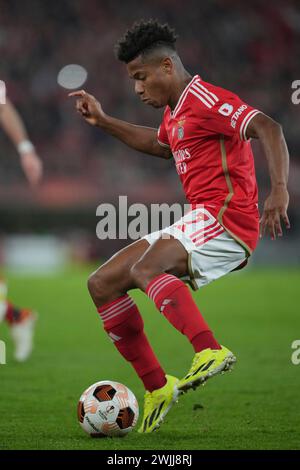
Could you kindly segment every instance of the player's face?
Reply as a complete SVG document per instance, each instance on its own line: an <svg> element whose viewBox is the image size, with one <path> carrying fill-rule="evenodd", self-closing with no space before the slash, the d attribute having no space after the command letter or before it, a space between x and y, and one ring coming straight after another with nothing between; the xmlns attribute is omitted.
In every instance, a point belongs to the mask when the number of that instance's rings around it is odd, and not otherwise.
<svg viewBox="0 0 300 470"><path fill-rule="evenodd" d="M134 79L135 87L135 92L143 102L156 108L160 108L166 106L169 98L171 81L171 74L167 72L166 68L162 62L143 63L140 56L127 64L127 70L130 78Z"/></svg>

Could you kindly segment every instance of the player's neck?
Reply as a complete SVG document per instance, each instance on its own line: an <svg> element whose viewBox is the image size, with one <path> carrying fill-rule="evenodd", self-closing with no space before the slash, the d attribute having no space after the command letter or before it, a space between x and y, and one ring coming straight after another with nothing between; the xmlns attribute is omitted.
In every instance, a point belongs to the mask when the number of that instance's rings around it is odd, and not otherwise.
<svg viewBox="0 0 300 470"><path fill-rule="evenodd" d="M182 74L179 76L177 81L174 85L174 89L172 91L168 104L172 110L175 108L182 93L193 77L185 70L183 70Z"/></svg>

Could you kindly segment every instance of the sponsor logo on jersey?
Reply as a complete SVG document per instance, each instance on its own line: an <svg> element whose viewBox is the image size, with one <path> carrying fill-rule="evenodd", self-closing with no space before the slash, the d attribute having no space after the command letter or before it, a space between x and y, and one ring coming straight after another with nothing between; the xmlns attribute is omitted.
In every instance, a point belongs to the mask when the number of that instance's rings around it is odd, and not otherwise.
<svg viewBox="0 0 300 470"><path fill-rule="evenodd" d="M183 162L176 164L176 168L178 175L181 175L187 173L188 167L186 162Z"/></svg>
<svg viewBox="0 0 300 470"><path fill-rule="evenodd" d="M237 121L242 113L247 109L247 105L243 104L243 105L239 107L237 111L232 115L231 120L231 127L235 129Z"/></svg>
<svg viewBox="0 0 300 470"><path fill-rule="evenodd" d="M180 163L191 158L191 156L190 152L188 148L184 148L186 149L180 149L176 151L173 152L173 156L175 160L176 163Z"/></svg>
<svg viewBox="0 0 300 470"><path fill-rule="evenodd" d="M176 151L173 152L173 156L176 164L176 168L178 175L181 175L186 173L188 169L188 164L187 166L186 160L188 160L191 158L191 154L188 148L184 148L186 149L180 149Z"/></svg>

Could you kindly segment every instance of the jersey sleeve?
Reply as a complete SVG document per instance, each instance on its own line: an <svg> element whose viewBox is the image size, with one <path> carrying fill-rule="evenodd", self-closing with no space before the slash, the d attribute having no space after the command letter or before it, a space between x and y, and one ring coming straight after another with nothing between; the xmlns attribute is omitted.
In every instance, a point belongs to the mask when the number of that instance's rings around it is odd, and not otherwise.
<svg viewBox="0 0 300 470"><path fill-rule="evenodd" d="M190 91L196 97L193 101L194 109L199 118L199 124L204 128L212 132L230 136L237 134L241 140L248 140L246 135L247 127L251 121L260 111L252 107L240 99L237 95L232 92L198 80Z"/></svg>
<svg viewBox="0 0 300 470"><path fill-rule="evenodd" d="M162 121L161 124L158 129L157 136L157 140L158 142L161 146L169 148L170 146L170 145L167 132L165 123L165 119L166 113L165 113Z"/></svg>

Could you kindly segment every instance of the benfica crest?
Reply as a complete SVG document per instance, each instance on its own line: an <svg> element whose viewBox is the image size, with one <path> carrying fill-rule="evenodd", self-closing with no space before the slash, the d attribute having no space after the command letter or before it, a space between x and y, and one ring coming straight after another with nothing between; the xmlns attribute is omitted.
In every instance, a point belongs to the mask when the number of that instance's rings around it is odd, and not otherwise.
<svg viewBox="0 0 300 470"><path fill-rule="evenodd" d="M177 124L178 126L178 139L182 139L184 136L184 128L185 120L180 120L180 122L179 120Z"/></svg>

